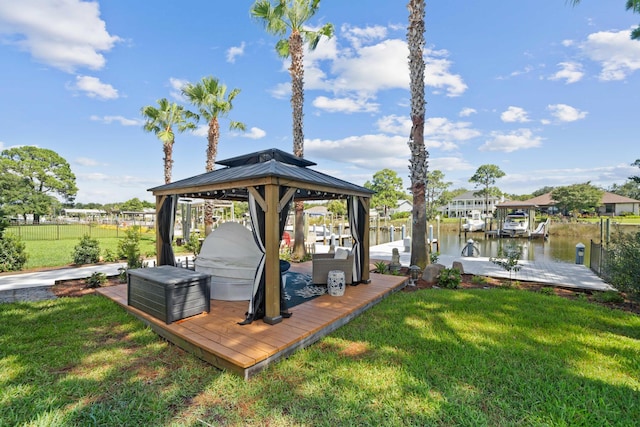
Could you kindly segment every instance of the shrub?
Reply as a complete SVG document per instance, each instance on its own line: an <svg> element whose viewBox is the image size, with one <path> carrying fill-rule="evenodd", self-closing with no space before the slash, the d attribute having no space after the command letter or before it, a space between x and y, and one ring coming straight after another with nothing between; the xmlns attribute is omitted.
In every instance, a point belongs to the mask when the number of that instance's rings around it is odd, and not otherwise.
<svg viewBox="0 0 640 427"><path fill-rule="evenodd" d="M97 263L100 259L100 252L99 243L97 239L93 239L86 233L80 240L78 244L74 248L73 259L73 263L77 265L86 264Z"/></svg>
<svg viewBox="0 0 640 427"><path fill-rule="evenodd" d="M431 264L433 264L437 263L440 255L440 253L436 251L437 252L430 252L430 260Z"/></svg>
<svg viewBox="0 0 640 427"><path fill-rule="evenodd" d="M199 253L201 249L202 243L199 239L200 237L198 233L192 232L189 236L189 241L185 243L185 248L190 252L197 256Z"/></svg>
<svg viewBox="0 0 640 427"><path fill-rule="evenodd" d="M0 272L13 271L18 271L22 269L27 262L28 256L25 249L26 247L25 243L19 237L9 233L7 233L0 236Z"/></svg>
<svg viewBox="0 0 640 427"><path fill-rule="evenodd" d="M449 289L457 289L461 283L462 279L460 271L456 268L444 268L440 273L438 277L438 286Z"/></svg>
<svg viewBox="0 0 640 427"><path fill-rule="evenodd" d="M125 232L125 236L118 244L118 259L126 259L128 268L140 268L143 264L143 260L141 256L139 244L140 234L139 227L135 226L127 229Z"/></svg>
<svg viewBox="0 0 640 427"><path fill-rule="evenodd" d="M608 257L605 269L607 272L608 279L613 286L621 291L626 291L638 294L640 291L640 280L637 278L640 277L640 232L632 233L625 233L619 232L614 235L612 243L608 252Z"/></svg>
<svg viewBox="0 0 640 427"><path fill-rule="evenodd" d="M87 288L95 288L100 287L107 281L107 277L106 274L98 272L93 272L92 275L86 278L87 286Z"/></svg>
<svg viewBox="0 0 640 427"><path fill-rule="evenodd" d="M103 256L104 261L107 262L114 262L118 261L118 257L117 256L114 252L109 249L105 249Z"/></svg>
<svg viewBox="0 0 640 427"><path fill-rule="evenodd" d="M411 216L411 212L397 212L390 215L390 219L392 220L405 219L410 217Z"/></svg>

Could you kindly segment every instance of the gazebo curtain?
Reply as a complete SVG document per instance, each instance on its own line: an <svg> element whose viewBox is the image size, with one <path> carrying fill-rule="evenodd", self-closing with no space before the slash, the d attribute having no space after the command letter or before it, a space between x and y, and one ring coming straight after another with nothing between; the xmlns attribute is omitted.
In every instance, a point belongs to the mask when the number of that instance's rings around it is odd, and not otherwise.
<svg viewBox="0 0 640 427"><path fill-rule="evenodd" d="M265 299L266 277L265 267L266 255L265 240L266 236L265 223L265 212L261 207L252 193L250 191L248 203L253 235L257 245L262 254L255 276L252 296L249 303L249 308L245 320L239 323L242 325L250 324L253 320L262 319L265 315ZM288 196L288 200L282 200L287 191L287 187L280 187L279 192L279 204L282 208L279 213L279 234L281 240L284 231L289 209L289 204L293 195ZM287 310L286 302L282 288L282 276L278 275L279 279L280 293L280 310L282 312ZM255 188L264 201L265 191L263 186Z"/></svg>
<svg viewBox="0 0 640 427"><path fill-rule="evenodd" d="M175 266L176 262L172 247L172 243L174 231L174 221L176 212L177 200L177 196L173 195L174 196L167 196L163 202L158 215L158 222L157 226L162 240L162 244L160 250L158 265L168 265Z"/></svg>
<svg viewBox="0 0 640 427"><path fill-rule="evenodd" d="M353 238L353 246L352 251L354 255L353 282L354 284L362 281L362 272L364 260L364 249L362 245L368 226L365 222L366 216L365 208L359 197L355 196L350 196L347 201L347 211L351 234Z"/></svg>

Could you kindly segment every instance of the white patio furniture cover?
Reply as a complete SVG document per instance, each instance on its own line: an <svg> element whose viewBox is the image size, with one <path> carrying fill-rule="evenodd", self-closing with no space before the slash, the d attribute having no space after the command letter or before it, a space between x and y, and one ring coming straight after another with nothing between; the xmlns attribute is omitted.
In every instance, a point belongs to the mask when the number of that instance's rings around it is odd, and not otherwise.
<svg viewBox="0 0 640 427"><path fill-rule="evenodd" d="M233 301L250 300L253 295L253 287L256 270L260 260L263 255L257 246L250 230L238 223L228 222L222 224L205 239L200 252L195 261L195 271L211 274L211 299Z"/></svg>

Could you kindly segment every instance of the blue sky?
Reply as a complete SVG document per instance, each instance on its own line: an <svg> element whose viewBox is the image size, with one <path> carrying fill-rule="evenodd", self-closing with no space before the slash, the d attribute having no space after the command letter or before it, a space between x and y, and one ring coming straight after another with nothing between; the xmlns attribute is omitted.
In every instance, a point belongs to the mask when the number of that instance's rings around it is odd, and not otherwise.
<svg viewBox="0 0 640 427"><path fill-rule="evenodd" d="M31 144L56 151L69 161L78 181L77 202L117 203L134 197L153 200L147 189L163 183L162 148L154 134L143 133L140 108L164 97L188 105L180 95L180 86L212 74L231 88L241 89L229 118L246 123L247 133L230 132L224 118L217 160L272 147L292 152L288 64L274 53L275 38L249 16L252 1L160 1L0 0L0 149ZM497 164L507 175L497 182L502 191L524 195L544 186L567 185L589 181L605 188L639 172L629 164L638 158L637 102L640 91L640 42L629 40L629 31L640 22L640 17L624 10L624 1L583 0L577 8L562 0L517 2L491 1L428 1L426 12L426 119L425 138L430 156L430 170L440 169L455 188L473 188L468 180L481 164ZM372 0L356 1L323 0L310 26L334 23L336 35L305 56L305 157L319 164L313 168L361 185L380 169L392 168L408 183L409 83L406 42L407 1ZM203 129L192 134L178 134L174 148L173 180L205 172L206 133Z"/></svg>

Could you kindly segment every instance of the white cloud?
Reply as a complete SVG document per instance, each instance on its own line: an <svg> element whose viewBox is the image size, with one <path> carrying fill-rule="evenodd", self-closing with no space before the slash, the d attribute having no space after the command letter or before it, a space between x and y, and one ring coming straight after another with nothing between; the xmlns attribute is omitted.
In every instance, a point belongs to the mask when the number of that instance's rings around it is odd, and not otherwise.
<svg viewBox="0 0 640 427"><path fill-rule="evenodd" d="M539 147L542 143L542 138L538 136L534 136L531 130L527 129L521 129L507 133L495 131L490 134L491 139L486 141L479 149L481 151L492 151L511 152L524 149Z"/></svg>
<svg viewBox="0 0 640 427"><path fill-rule="evenodd" d="M584 75L581 64L574 62L562 62L558 64L561 69L549 78L551 80L560 80L564 79L566 84L576 83L582 79Z"/></svg>
<svg viewBox="0 0 640 427"><path fill-rule="evenodd" d="M235 61L236 57L244 55L245 43L246 42L241 42L240 46L235 46L228 49L226 58L227 62L231 63L235 63Z"/></svg>
<svg viewBox="0 0 640 427"><path fill-rule="evenodd" d="M357 167L375 171L386 168L406 168L408 164L409 150L407 143L407 137L402 135L392 136L381 134L369 134L365 135L353 136L335 140L315 139L305 140L305 156L316 159L327 159L339 163L346 163Z"/></svg>
<svg viewBox="0 0 640 427"><path fill-rule="evenodd" d="M171 97L181 102L187 102L187 98L182 94L182 88L190 82L188 80L171 77L169 79L169 84L171 88L170 93Z"/></svg>
<svg viewBox="0 0 640 427"><path fill-rule="evenodd" d="M200 124L202 125L198 125L196 129L191 131L191 132L194 136L203 137L207 137L208 135L208 124Z"/></svg>
<svg viewBox="0 0 640 427"><path fill-rule="evenodd" d="M115 122L120 124L123 126L141 126L143 123L143 121L139 119L129 119L122 116L104 116L100 117L95 115L93 115L89 118L93 121L98 121L106 124L110 124Z"/></svg>
<svg viewBox="0 0 640 427"><path fill-rule="evenodd" d="M477 110L467 107L461 110L459 114L460 117L468 117L472 115L477 113Z"/></svg>
<svg viewBox="0 0 640 427"><path fill-rule="evenodd" d="M239 132L239 136L251 139L260 139L265 137L266 136L266 132L262 129L255 127L251 127L248 132L240 133Z"/></svg>
<svg viewBox="0 0 640 427"><path fill-rule="evenodd" d="M10 43L29 53L38 61L70 73L81 67L97 70L102 68L106 61L102 53L110 51L121 39L108 33L105 22L100 18L99 3L76 0L59 0L55 1L39 0L23 0L19 1L0 1L0 32L12 36Z"/></svg>
<svg viewBox="0 0 640 427"><path fill-rule="evenodd" d="M91 167L96 166L99 164L96 160L88 158L82 157L80 157L75 159L75 163L82 166L87 166Z"/></svg>
<svg viewBox="0 0 640 427"><path fill-rule="evenodd" d="M408 49L405 40L387 38L387 27L378 26L361 28L357 27L343 26L341 38L336 36L328 40L322 38L315 51L305 52L305 90L324 90L337 95L336 99L353 99L374 98L379 91L397 89L409 90ZM425 84L436 92L441 92L451 97L462 95L466 91L467 86L460 75L451 72L452 63L447 57L449 53L445 50L435 50L425 49ZM283 98L291 92L288 81L271 90L273 97ZM283 61L283 73L288 69L288 61ZM341 46L339 42L347 42L347 46Z"/></svg>
<svg viewBox="0 0 640 427"><path fill-rule="evenodd" d="M118 91L110 85L102 82L97 77L85 76L80 76L76 76L76 81L74 85L67 85L70 89L84 92L89 98L97 98L106 100L111 99L117 99L119 96Z"/></svg>
<svg viewBox="0 0 640 427"><path fill-rule="evenodd" d="M379 104L375 103L371 103L365 98L358 98L360 99L346 97L342 98L330 98L323 96L318 96L313 101L313 106L322 110L329 112L354 113L357 112L377 112L379 109Z"/></svg>
<svg viewBox="0 0 640 427"><path fill-rule="evenodd" d="M571 122L583 119L587 116L588 113L579 110L571 106L564 104L556 104L552 105L548 105L547 108L556 119L562 122Z"/></svg>
<svg viewBox="0 0 640 427"><path fill-rule="evenodd" d="M470 127L470 122L452 122L445 118L439 117L426 119L424 128L425 144L426 148L438 148L444 151L449 151L458 147L455 143L465 141L480 136L480 132ZM389 115L381 118L376 122L378 129L382 132L401 136L408 140L412 125L411 119L406 116Z"/></svg>
<svg viewBox="0 0 640 427"><path fill-rule="evenodd" d="M590 34L585 41L580 44L580 48L585 55L591 60L599 63L602 69L598 78L603 81L622 80L632 73L640 68L640 42L630 39L630 30L625 30L621 31L602 31Z"/></svg>
<svg viewBox="0 0 640 427"><path fill-rule="evenodd" d="M509 106L508 109L501 114L501 120L504 122L511 123L516 122L520 123L529 122L528 113L522 107Z"/></svg>
<svg viewBox="0 0 640 427"><path fill-rule="evenodd" d="M344 24L341 28L341 33L343 37L351 43L353 47L357 49L364 44L369 44L372 42L383 39L387 36L387 28L379 25L360 28L362 27L354 27Z"/></svg>

